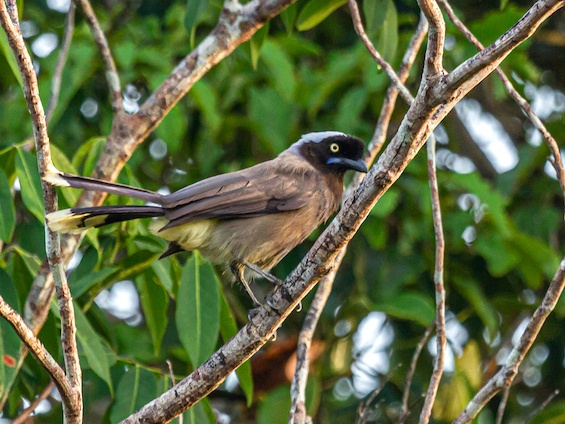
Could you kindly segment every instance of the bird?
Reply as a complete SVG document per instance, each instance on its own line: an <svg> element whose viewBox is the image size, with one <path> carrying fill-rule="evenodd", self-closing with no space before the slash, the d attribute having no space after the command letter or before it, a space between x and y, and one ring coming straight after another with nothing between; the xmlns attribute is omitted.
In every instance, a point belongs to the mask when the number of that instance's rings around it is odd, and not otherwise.
<svg viewBox="0 0 565 424"><path fill-rule="evenodd" d="M161 258L183 251L198 250L206 259L231 271L235 280L243 285L255 305L261 305L249 287L248 277L261 276L274 283L282 282L268 272L295 247L301 243L318 227L337 211L340 205L344 186L344 174L349 170L366 173L367 168L363 160L364 144L360 138L337 131L324 131L304 134L294 143L275 158L241 170L213 176L190 185L170 194L164 194L144 189L61 172L51 164L42 178L51 185L115 194L144 201L145 205L102 206L65 209L47 214L46 221L51 230L66 233L78 233L90 228L141 218L153 218L149 230L170 243Z"/></svg>

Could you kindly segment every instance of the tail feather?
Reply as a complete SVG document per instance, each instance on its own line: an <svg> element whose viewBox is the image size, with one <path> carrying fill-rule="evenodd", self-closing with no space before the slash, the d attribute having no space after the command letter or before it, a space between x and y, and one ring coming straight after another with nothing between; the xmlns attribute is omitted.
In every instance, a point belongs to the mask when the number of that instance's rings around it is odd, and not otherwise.
<svg viewBox="0 0 565 424"><path fill-rule="evenodd" d="M52 185L79 188L94 191L100 191L138 199L158 204L161 204L161 195L155 192L143 189L96 179L69 174L61 172L54 167L50 167L46 172L44 176L44 180Z"/></svg>
<svg viewBox="0 0 565 424"><path fill-rule="evenodd" d="M57 211L46 215L46 220L49 227L52 231L57 231L71 233L78 233L93 227L97 228L105 225L141 218L165 216L165 210L158 206L102 206L100 207L74 208Z"/></svg>

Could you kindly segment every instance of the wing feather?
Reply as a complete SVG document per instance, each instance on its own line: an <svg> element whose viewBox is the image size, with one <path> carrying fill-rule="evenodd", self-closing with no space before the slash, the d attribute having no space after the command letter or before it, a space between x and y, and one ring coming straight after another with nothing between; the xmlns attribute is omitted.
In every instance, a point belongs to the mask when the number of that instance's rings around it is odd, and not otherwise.
<svg viewBox="0 0 565 424"><path fill-rule="evenodd" d="M163 229L174 227L188 222L206 219L218 219L249 218L271 213L295 210L303 207L312 199L314 191L318 189L318 183L314 173L307 168L281 168L276 161L268 161L250 168L232 173L220 175L204 180L164 197L163 204L166 209L165 217L170 221Z"/></svg>

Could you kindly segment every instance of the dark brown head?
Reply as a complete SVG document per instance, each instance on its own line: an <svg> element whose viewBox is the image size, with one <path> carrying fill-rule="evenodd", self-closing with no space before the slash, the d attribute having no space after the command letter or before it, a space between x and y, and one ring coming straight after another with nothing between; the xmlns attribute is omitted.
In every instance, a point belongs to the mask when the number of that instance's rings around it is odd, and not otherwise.
<svg viewBox="0 0 565 424"><path fill-rule="evenodd" d="M325 132L317 132L305 134L295 143L288 150L302 157L319 170L325 173L331 173L342 174L349 170L354 170L360 172L367 172L367 168L362 159L364 148L364 144L359 138L339 132L329 131Z"/></svg>

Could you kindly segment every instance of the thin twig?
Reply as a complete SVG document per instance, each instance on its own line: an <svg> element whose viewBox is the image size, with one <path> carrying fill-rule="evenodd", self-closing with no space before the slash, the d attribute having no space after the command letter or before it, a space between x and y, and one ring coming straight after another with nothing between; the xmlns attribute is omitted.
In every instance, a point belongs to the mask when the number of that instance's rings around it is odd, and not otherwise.
<svg viewBox="0 0 565 424"><path fill-rule="evenodd" d="M374 59L383 69L387 74L405 101L409 104L413 101L413 97L404 85L390 64L383 59L370 40L363 27L358 6L355 0L348 0L348 4L355 30Z"/></svg>
<svg viewBox="0 0 565 424"><path fill-rule="evenodd" d="M443 54L445 38L445 22L441 12L435 0L417 0L422 12L425 16L428 22L430 29L428 32L428 42L426 55L424 65L424 71L423 75L431 84L446 73L443 67Z"/></svg>
<svg viewBox="0 0 565 424"><path fill-rule="evenodd" d="M422 410L420 416L420 423L427 423L430 418L435 398L443 372L445 355L446 339L445 319L446 299L443 276L444 272L444 263L445 241L443 230L439 193L436 170L435 138L431 137L427 142L428 166L428 174L432 203L432 212L436 247L435 252L434 283L435 287L436 309L436 328L437 350L434 362L434 368Z"/></svg>
<svg viewBox="0 0 565 424"><path fill-rule="evenodd" d="M63 39L57 60L57 63L52 77L51 94L46 111L46 121L49 123L57 105L59 98L63 71L68 55L74 31L75 15L75 7L71 2L65 21L65 26Z"/></svg>
<svg viewBox="0 0 565 424"><path fill-rule="evenodd" d="M487 403L502 389L511 384L518 372L519 367L527 353L533 344L546 319L553 310L565 286L565 258L563 258L558 269L553 278L541 304L534 313L519 341L514 347L508 356L504 364L501 368L479 391L473 398L462 413L454 420L454 424L470 423Z"/></svg>
<svg viewBox="0 0 565 424"><path fill-rule="evenodd" d="M320 317L328 298L331 293L338 267L335 265L331 272L319 282L318 289L306 316L300 333L296 351L297 359L296 366L296 370L293 376L290 392L291 396L291 407L289 415L289 424L301 424L307 422L306 407L306 385L308 377L309 367L309 353L314 333ZM336 259L337 264L341 263L345 252L345 248Z"/></svg>
<svg viewBox="0 0 565 424"><path fill-rule="evenodd" d="M530 423L533 419L549 405L558 394L559 396L560 390L556 389L533 411L530 413L524 422L526 424Z"/></svg>
<svg viewBox="0 0 565 424"><path fill-rule="evenodd" d="M171 379L171 386L174 386L176 383L176 381L173 369L172 363L168 358L166 361L168 367L169 373L169 375ZM178 422L178 424L183 424L183 419L184 417L182 413L181 415L179 415L177 420Z"/></svg>
<svg viewBox="0 0 565 424"><path fill-rule="evenodd" d="M67 408L72 408L72 403L76 401L76 395L70 383L63 370L47 350L42 343L25 324L19 314L0 296L0 315L8 321L24 344L26 345L33 355L49 374L55 383Z"/></svg>
<svg viewBox="0 0 565 424"><path fill-rule="evenodd" d="M370 419L369 412L369 408L376 398L382 391L385 386L391 379L398 369L400 368L401 364L399 364L394 367L382 381L378 387L373 391L366 401L359 404L358 411L358 418L356 422L358 424L364 424Z"/></svg>
<svg viewBox="0 0 565 424"><path fill-rule="evenodd" d="M123 421L123 423L154 422L167 421L184 411L213 390L235 369L255 353L272 337L276 330L322 277L331 271L336 256L350 241L368 215L372 207L400 176L430 136L433 130L465 95L495 69L506 56L533 33L540 24L563 5L562 0L539 0L518 22L483 52L471 57L453 71L456 75L443 77L432 92L421 90L403 118L396 134L360 185L346 201L338 214L313 245L309 252L285 280L284 284L268 295L268 308L261 307L248 323L207 360L176 385ZM242 7L258 4L251 2Z"/></svg>
<svg viewBox="0 0 565 424"><path fill-rule="evenodd" d="M119 75L107 40L89 1L87 0L74 0L75 3L85 17L95 42L98 47L104 65L106 78L110 93L112 109L116 113L123 111L123 101Z"/></svg>
<svg viewBox="0 0 565 424"><path fill-rule="evenodd" d="M64 403L65 423L82 423L82 403L81 398L82 378L76 341L76 330L73 304L61 257L60 239L59 234L53 232L45 225L46 239L46 252L49 265L54 279L61 319L61 337L63 348L63 353L68 380L73 390L71 395ZM42 177L52 164L46 120L38 89L37 77L18 24L14 24L7 10L7 5L17 12L17 7L14 0L0 1L0 20L15 56L24 82L23 86L24 94L33 125L33 129L39 172ZM57 209L57 196L54 187L42 180L43 197L46 213L52 212ZM70 395L65 392L65 396Z"/></svg>
<svg viewBox="0 0 565 424"><path fill-rule="evenodd" d="M297 351L297 363L291 387L291 408L288 422L302 423L306 419L305 404L305 392L309 369L308 356L311 341L320 315L332 290L334 279L344 257L346 249L343 249L337 256L333 266L333 271L320 281L319 286L300 333ZM398 95L397 85L393 81L387 91L376 126L373 136L368 146L368 150L364 160L368 167L372 164L385 141L390 121ZM402 87L407 90L404 85L426 33L427 29L427 20L422 16L403 58L402 64L398 72L397 77ZM344 194L343 199L347 199L362 180L362 174L356 174ZM365 33L361 21L357 18L358 32ZM376 50L369 41L371 47L368 51Z"/></svg>
<svg viewBox="0 0 565 424"><path fill-rule="evenodd" d="M406 421L410 414L410 409L408 404L409 400L410 390L413 378L419 358L424 347L428 341L435 327L435 323L432 323L426 330L424 334L421 339L417 345L412 358L410 366L405 378L404 388L403 392L402 401L402 406L401 413L398 420L398 424L402 424Z"/></svg>
<svg viewBox="0 0 565 424"><path fill-rule="evenodd" d="M55 384L52 379L49 384L45 388L40 395L36 397L30 404L18 417L13 420L11 424L24 424L29 417L35 410L41 402L49 397L52 390L55 386Z"/></svg>
<svg viewBox="0 0 565 424"><path fill-rule="evenodd" d="M517 103L536 129L539 131L546 142L551 152L552 156L551 162L556 171L557 178L561 188L562 193L565 198L565 171L561 154L558 144L554 138L538 116L534 112L529 104L519 93L515 88L510 80L500 68L496 68L496 72L506 89L511 98ZM445 11L449 18L465 37L480 51L484 50L484 46L465 25L457 16L449 4L446 0L438 0L440 7Z"/></svg>
<svg viewBox="0 0 565 424"><path fill-rule="evenodd" d="M504 415L507 403L509 396L511 386L509 385L504 389L500 403L497 410L497 414L495 424L502 424L502 422Z"/></svg>

